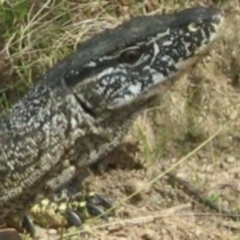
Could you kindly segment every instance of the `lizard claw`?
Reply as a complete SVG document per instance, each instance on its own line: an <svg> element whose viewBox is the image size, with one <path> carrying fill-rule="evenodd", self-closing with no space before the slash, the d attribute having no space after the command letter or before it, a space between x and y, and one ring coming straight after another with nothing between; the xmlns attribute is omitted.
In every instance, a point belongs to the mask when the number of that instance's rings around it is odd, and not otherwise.
<svg viewBox="0 0 240 240"><path fill-rule="evenodd" d="M33 220L31 216L27 214L25 215L24 216L22 222L22 227L26 232L30 234L31 237L35 237L36 233L35 225Z"/></svg>
<svg viewBox="0 0 240 240"><path fill-rule="evenodd" d="M108 199L101 195L97 194L93 194L92 198L94 202L93 203L98 205L102 205L101 206L108 209L112 207L112 204Z"/></svg>
<svg viewBox="0 0 240 240"><path fill-rule="evenodd" d="M87 205L87 209L90 215L95 216L99 216L100 214L102 219L107 220L107 216L108 215L104 214L104 210L107 210L111 208L112 206L112 204L108 199L101 195L97 194L95 194L91 193L88 198Z"/></svg>
<svg viewBox="0 0 240 240"><path fill-rule="evenodd" d="M69 225L71 226L80 227L82 225L82 221L79 215L74 211L70 210L66 210L65 215L65 216L67 220Z"/></svg>
<svg viewBox="0 0 240 240"><path fill-rule="evenodd" d="M100 207L92 203L87 203L87 207L88 211L91 216L97 216L102 215L102 218L105 220L107 220L106 215L104 215L104 210Z"/></svg>

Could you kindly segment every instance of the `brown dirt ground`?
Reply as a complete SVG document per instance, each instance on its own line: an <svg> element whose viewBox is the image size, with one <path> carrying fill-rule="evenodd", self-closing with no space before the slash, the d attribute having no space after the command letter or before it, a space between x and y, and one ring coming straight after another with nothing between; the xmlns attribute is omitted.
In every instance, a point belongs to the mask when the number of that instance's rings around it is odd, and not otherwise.
<svg viewBox="0 0 240 240"><path fill-rule="evenodd" d="M68 238L75 239L90 239L121 240L130 239L155 240L162 239L166 240L211 239L235 240L240 239L240 223L218 215L197 203L181 189L173 186L163 177L154 184L147 186L151 179L162 173L162 165L166 169L171 167L214 133L221 127L222 130L217 137L190 157L174 170L177 175L186 180L215 202L228 209L239 209L238 201L240 192L239 175L240 165L239 161L240 152L238 148L240 137L239 131L240 123L239 71L240 41L239 29L240 21L240 11L239 2L235 0L230 0L222 6L226 10L227 26L223 35L223 40L218 42L209 56L191 73L181 78L157 108L151 109L138 119L120 147L101 162L92 176L87 179L85 184L95 191L106 196L114 202L123 199L139 188L146 186L136 197L126 201L115 209L108 222L100 221L87 223L82 232ZM56 233L50 229L48 232L40 230L40 239L56 239ZM146 1L150 12L159 7L155 1ZM186 1L187 5L204 1ZM72 229L68 232L73 233Z"/></svg>

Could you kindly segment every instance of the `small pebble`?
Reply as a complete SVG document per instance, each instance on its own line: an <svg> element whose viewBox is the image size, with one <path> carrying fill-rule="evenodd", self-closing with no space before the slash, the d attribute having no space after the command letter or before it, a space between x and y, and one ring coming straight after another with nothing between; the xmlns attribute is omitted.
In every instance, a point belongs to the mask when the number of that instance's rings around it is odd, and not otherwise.
<svg viewBox="0 0 240 240"><path fill-rule="evenodd" d="M135 196L141 197L146 194L149 190L149 186L147 186L147 183L141 180L137 179L131 179L127 181L126 181L124 185L125 190L127 194L132 194L141 189L142 189L141 192L137 193L137 195Z"/></svg>
<svg viewBox="0 0 240 240"><path fill-rule="evenodd" d="M226 161L228 163L232 163L236 162L236 158L233 156L227 156Z"/></svg>
<svg viewBox="0 0 240 240"><path fill-rule="evenodd" d="M1 229L0 232L0 240L20 240L22 239L19 234L16 230L11 228L6 228L8 229Z"/></svg>
<svg viewBox="0 0 240 240"><path fill-rule="evenodd" d="M152 240L156 239L156 232L154 230L150 229L146 229L141 236L142 239L145 240Z"/></svg>

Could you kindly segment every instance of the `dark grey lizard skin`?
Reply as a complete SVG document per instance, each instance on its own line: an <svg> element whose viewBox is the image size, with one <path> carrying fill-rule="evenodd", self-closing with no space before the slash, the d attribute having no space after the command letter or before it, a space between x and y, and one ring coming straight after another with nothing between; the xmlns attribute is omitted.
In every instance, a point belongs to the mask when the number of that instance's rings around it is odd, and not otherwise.
<svg viewBox="0 0 240 240"><path fill-rule="evenodd" d="M67 182L82 169L95 162L117 146L135 118L146 108L164 95L164 94L182 74L197 62L217 37L223 22L223 16L220 10L210 8L196 7L165 16L160 15L137 17L112 30L108 30L83 43L77 51L64 59L48 71L11 110L4 115L0 121L0 206L1 210L0 223L3 223L15 216L22 216L33 206L40 195L46 197L50 196L57 189Z"/></svg>

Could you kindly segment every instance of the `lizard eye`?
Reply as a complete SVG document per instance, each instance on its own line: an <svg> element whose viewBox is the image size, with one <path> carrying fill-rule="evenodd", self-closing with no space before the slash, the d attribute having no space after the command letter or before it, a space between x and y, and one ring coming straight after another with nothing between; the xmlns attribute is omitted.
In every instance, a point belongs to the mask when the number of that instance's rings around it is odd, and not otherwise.
<svg viewBox="0 0 240 240"><path fill-rule="evenodd" d="M137 62L140 58L142 56L142 52L140 48L131 48L133 49L128 49L123 51L120 55L119 57L121 62L124 63L129 64L133 64Z"/></svg>

